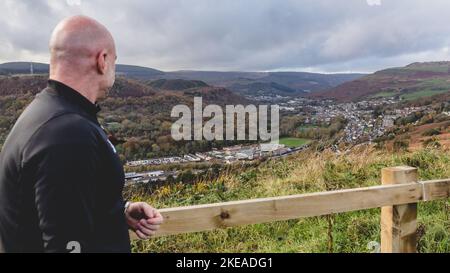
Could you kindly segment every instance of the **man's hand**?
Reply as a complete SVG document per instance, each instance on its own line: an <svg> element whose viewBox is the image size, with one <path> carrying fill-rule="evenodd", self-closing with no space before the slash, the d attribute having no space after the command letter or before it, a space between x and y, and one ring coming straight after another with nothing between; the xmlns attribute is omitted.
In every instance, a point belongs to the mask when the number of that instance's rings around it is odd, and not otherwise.
<svg viewBox="0 0 450 273"><path fill-rule="evenodd" d="M148 204L144 202L134 202L129 205L125 213L126 219L129 226L136 234L140 239L147 239L152 236L154 236L159 228L163 221L162 215L154 208Z"/></svg>

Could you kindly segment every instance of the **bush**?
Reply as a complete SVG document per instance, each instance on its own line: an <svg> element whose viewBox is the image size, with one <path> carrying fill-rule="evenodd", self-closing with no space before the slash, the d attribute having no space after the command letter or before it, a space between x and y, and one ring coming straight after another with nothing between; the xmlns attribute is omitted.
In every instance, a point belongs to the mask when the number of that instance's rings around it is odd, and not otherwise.
<svg viewBox="0 0 450 273"><path fill-rule="evenodd" d="M440 148L442 146L441 143L440 143L438 138L434 137L428 139L423 142L423 147L428 148Z"/></svg>
<svg viewBox="0 0 450 273"><path fill-rule="evenodd" d="M421 135L424 136L433 136L440 135L441 133L440 129L436 128L432 128L427 130Z"/></svg>
<svg viewBox="0 0 450 273"><path fill-rule="evenodd" d="M398 151L407 150L409 147L409 141L408 141L405 139L397 139L399 140L395 140L393 144L394 151Z"/></svg>

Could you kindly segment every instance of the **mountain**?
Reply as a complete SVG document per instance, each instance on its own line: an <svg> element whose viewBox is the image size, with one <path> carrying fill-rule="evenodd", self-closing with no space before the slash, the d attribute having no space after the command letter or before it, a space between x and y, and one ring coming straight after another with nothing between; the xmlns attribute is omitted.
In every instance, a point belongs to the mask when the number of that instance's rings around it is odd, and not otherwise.
<svg viewBox="0 0 450 273"><path fill-rule="evenodd" d="M31 69L33 69L33 73L38 74L43 74L48 73L49 69L49 64L31 62L33 63L27 62L8 62L10 63L6 63L0 64L0 75L19 74L29 74L31 73Z"/></svg>
<svg viewBox="0 0 450 273"><path fill-rule="evenodd" d="M49 65L44 63L16 62L10 62L8 63L0 64L0 75L28 74L31 74L31 69L33 69L34 74L49 74ZM144 67L130 65L126 65L118 64L116 67L116 72L118 76L122 76L137 79L146 79L165 74L163 72L155 69Z"/></svg>
<svg viewBox="0 0 450 273"><path fill-rule="evenodd" d="M157 88L163 90L184 90L193 88L204 87L209 87L206 83L202 81L190 80L176 79L172 80L166 79L158 79L160 80L148 81L150 82L146 83L152 87Z"/></svg>
<svg viewBox="0 0 450 273"><path fill-rule="evenodd" d="M322 91L309 95L312 97L334 99L340 101L352 101L376 97L393 97L397 96L407 100L412 100L446 93L450 91L450 62L430 62L418 63L416 62L403 67L385 69L355 80L347 82L327 90Z"/></svg>
<svg viewBox="0 0 450 273"><path fill-rule="evenodd" d="M40 92L45 86L46 88L48 76L44 75L16 75L14 76L0 76L0 96L17 96L29 94L34 95ZM155 94L158 92L151 87L134 80L121 77L117 77L115 85L110 92L111 97L135 97L150 96Z"/></svg>
<svg viewBox="0 0 450 273"><path fill-rule="evenodd" d="M158 100L164 97L165 102L172 101L171 105L162 105L168 108L177 104L192 101L195 96L202 96L205 103L224 105L229 104L240 104L248 102L248 100L239 95L232 92L222 87L209 86L200 81L174 80L167 80L161 81L151 82L147 84L136 80L119 76L110 92L108 97L115 98L135 98L148 97L149 100ZM47 75L16 75L12 76L0 76L0 97L9 96L36 95L47 85ZM163 82L166 84L161 84Z"/></svg>
<svg viewBox="0 0 450 273"><path fill-rule="evenodd" d="M131 78L144 80L153 77L164 75L164 72L156 69L138 66L128 65L127 65L120 64L116 65L116 71L117 75Z"/></svg>
<svg viewBox="0 0 450 273"><path fill-rule="evenodd" d="M306 95L307 93L319 91L331 88L343 83L365 76L365 74L325 74L301 72L231 72L209 71L194 71L190 70L167 72L145 67L118 64L116 68L117 75L139 80L144 81L166 80L150 84L163 89L181 90L189 86L184 86L187 82L181 81L192 81L188 84L194 84L193 87L199 87L203 84L222 87L243 95L276 95L293 96ZM11 63L0 64L0 75L30 74L31 67L31 63L27 62L15 62ZM33 63L34 74L44 74L48 73L49 65L40 63Z"/></svg>
<svg viewBox="0 0 450 273"><path fill-rule="evenodd" d="M224 87L239 94L248 95L276 95L297 96L330 88L351 80L364 76L366 74L325 74L301 72L229 72L207 71L176 71L174 72L167 72L163 75L156 76L155 78L195 80L199 80L211 85Z"/></svg>

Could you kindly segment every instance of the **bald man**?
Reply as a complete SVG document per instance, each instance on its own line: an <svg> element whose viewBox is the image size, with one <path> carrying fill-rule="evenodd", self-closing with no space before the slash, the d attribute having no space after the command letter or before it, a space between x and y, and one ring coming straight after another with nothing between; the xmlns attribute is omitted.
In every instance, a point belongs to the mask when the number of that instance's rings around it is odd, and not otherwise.
<svg viewBox="0 0 450 273"><path fill-rule="evenodd" d="M97 114L100 109L96 102L107 96L108 90L113 86L115 79L116 50L113 38L105 27L93 19L82 16L75 16L62 21L55 29L50 40L51 61L48 86L39 94L20 116L6 140L0 155L0 252L130 252L129 229L133 230L142 240L154 235L163 220L159 212L148 204L141 202L132 203L123 201L124 170L113 146L97 120Z"/></svg>

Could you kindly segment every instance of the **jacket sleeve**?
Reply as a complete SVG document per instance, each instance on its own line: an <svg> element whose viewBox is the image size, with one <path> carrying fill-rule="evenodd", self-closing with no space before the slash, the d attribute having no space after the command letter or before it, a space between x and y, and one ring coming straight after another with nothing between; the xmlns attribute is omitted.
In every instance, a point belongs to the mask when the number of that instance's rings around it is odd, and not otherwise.
<svg viewBox="0 0 450 273"><path fill-rule="evenodd" d="M97 147L90 137L74 131L69 130L58 137L66 137L66 141L58 141L54 144L39 151L35 165L35 182L34 186L35 200L39 224L42 234L43 247L45 252L91 252L94 246L92 245L95 228L95 205L96 177L98 173L99 159ZM43 137L52 138L56 136L43 134Z"/></svg>

